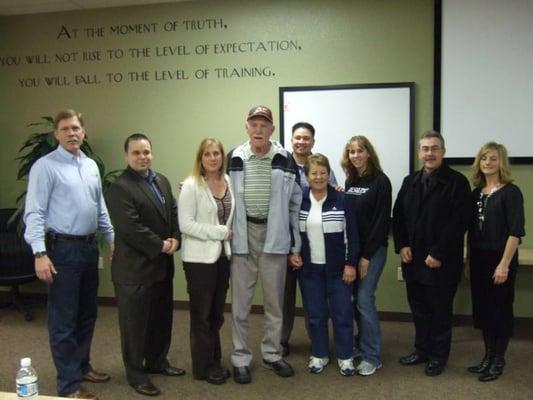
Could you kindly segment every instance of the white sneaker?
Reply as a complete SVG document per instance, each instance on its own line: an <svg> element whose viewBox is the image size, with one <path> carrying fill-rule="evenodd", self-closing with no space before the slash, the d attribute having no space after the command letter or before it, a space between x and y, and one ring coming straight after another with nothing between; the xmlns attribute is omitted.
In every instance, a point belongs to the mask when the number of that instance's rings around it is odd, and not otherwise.
<svg viewBox="0 0 533 400"><path fill-rule="evenodd" d="M308 368L311 373L313 373L317 374L322 372L324 368L328 365L329 361L328 357L319 358L317 357L311 356L308 364Z"/></svg>
<svg viewBox="0 0 533 400"><path fill-rule="evenodd" d="M381 368L382 364L380 363L376 366L371 363L367 361L364 360L360 362L356 368L358 374L362 376L368 376L373 375L376 371L376 370Z"/></svg>
<svg viewBox="0 0 533 400"><path fill-rule="evenodd" d="M348 359L338 359L339 370L342 376L353 376L355 373L355 369L353 364L353 360L350 358Z"/></svg>

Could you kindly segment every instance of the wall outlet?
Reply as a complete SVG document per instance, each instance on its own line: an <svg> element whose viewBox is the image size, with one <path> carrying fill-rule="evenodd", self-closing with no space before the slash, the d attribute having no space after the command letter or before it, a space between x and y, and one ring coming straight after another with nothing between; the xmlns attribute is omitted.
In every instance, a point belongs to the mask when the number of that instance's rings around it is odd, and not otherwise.
<svg viewBox="0 0 533 400"><path fill-rule="evenodd" d="M402 281L404 280L403 278L402 271L401 267L397 267L397 279L398 281Z"/></svg>
<svg viewBox="0 0 533 400"><path fill-rule="evenodd" d="M104 268L104 264L103 257L99 257L98 260L98 269L99 269L103 270Z"/></svg>

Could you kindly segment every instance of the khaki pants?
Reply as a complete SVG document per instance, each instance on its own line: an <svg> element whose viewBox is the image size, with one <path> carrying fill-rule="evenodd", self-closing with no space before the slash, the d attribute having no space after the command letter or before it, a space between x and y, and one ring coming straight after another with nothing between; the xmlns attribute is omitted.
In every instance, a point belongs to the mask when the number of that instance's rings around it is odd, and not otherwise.
<svg viewBox="0 0 533 400"><path fill-rule="evenodd" d="M232 311L233 328L232 333L233 346L232 363L234 367L250 366L252 355L248 342L249 326L248 318L251 308L257 282L260 277L263 293L264 315L264 333L261 348L262 357L267 361L272 362L279 360L281 356L280 337L281 339L283 301L287 264L287 256L283 255L263 253L267 225L247 223L249 255L233 255L231 265Z"/></svg>

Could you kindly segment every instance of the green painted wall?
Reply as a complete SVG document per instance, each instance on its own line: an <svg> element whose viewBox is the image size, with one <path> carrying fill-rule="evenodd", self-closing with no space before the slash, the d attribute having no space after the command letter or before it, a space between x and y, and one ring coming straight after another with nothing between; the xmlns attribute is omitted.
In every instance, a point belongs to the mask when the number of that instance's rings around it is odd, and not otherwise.
<svg viewBox="0 0 533 400"><path fill-rule="evenodd" d="M144 132L151 137L154 149L154 168L169 177L174 186L188 174L197 144L205 136L220 137L228 149L245 140L244 121L246 112L252 105L265 104L278 111L278 87L283 86L323 85L412 81L416 83L415 130L417 135L432 126L433 64L433 2L425 0L373 0L343 1L293 0L289 1L247 1L197 2L0 18L0 109L0 138L2 142L0 162L0 207L12 206L25 183L16 181L17 164L14 159L21 144L32 131L27 125L45 115L53 115L66 107L78 109L84 114L91 145L111 169L123 167L122 144L125 137L132 132ZM396 280L397 256L391 253L377 293L379 309L383 311L408 311L403 283ZM532 301L533 271L520 270L517 297L517 316L533 316L527 305ZM114 296L107 260L101 275L100 296ZM179 265L175 279L175 300L187 300L183 273ZM524 181L531 167L517 168L517 180L527 198L533 188ZM457 312L467 314L470 307L466 287L461 289L457 301ZM262 76L243 76L242 68L262 72ZM45 64L28 63L25 56L38 56ZM248 42L239 50L223 44ZM44 290L42 285L34 283L33 290ZM206 79L200 76L207 69ZM122 75L122 82L115 82Z"/></svg>

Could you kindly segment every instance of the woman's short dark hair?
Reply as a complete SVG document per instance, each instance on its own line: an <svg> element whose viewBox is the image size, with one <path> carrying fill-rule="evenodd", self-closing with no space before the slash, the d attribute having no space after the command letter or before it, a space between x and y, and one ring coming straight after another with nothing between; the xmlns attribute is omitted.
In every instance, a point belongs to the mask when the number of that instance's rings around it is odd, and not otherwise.
<svg viewBox="0 0 533 400"><path fill-rule="evenodd" d="M306 163L304 165L304 171L306 176L308 176L311 165L312 164L319 166L325 167L327 169L328 175L332 172L331 171L330 164L328 158L324 155L320 153L315 153L310 155L307 159Z"/></svg>

